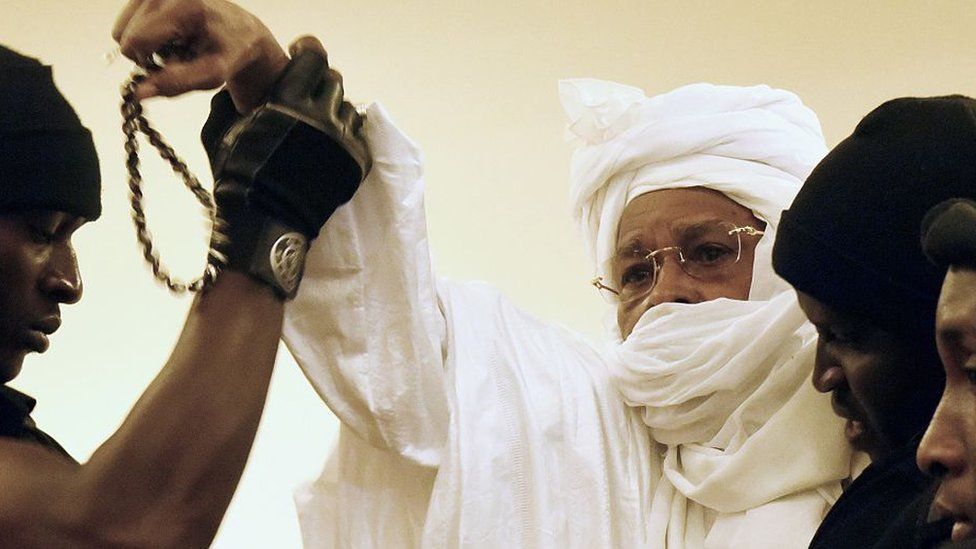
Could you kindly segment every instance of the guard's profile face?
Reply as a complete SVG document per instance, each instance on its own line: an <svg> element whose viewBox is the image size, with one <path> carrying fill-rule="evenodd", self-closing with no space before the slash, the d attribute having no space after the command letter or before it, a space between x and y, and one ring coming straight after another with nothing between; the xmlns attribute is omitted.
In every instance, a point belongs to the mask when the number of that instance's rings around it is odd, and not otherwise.
<svg viewBox="0 0 976 549"><path fill-rule="evenodd" d="M808 294L797 291L799 305L818 332L817 352L812 380L818 391L831 394L834 413L847 420L845 434L852 447L868 453L875 460L908 443L924 429L940 391L941 381L937 357L924 357L912 349L930 347L919 342L906 341L869 321L839 311Z"/></svg>
<svg viewBox="0 0 976 549"><path fill-rule="evenodd" d="M650 191L633 199L624 210L618 230L615 254L608 269L612 274L610 283L625 288L630 284L641 286L650 275L648 262L634 261L635 256L645 257L649 251L662 250L654 256L659 265L654 283L645 291L635 292L635 298L621 300L617 306L617 319L622 338L628 337L644 312L657 305L668 302L697 303L723 298L745 300L749 298L757 236L734 237L737 243L741 241L741 254L734 254L727 242L701 241L702 227L749 227L762 231L766 226L750 210L716 191L698 187ZM739 255L719 269L716 276L693 276L695 269L689 267L692 260L700 260L701 264L720 258L722 254ZM682 267L677 247L690 248L686 241L695 240L702 251L681 249L686 265ZM728 236L728 228L716 233Z"/></svg>
<svg viewBox="0 0 976 549"><path fill-rule="evenodd" d="M936 320L938 345L946 376L946 386L931 422L918 451L918 465L922 470L941 478L941 484L934 503L935 510L939 515L954 517L953 540L976 538L976 270L953 267L948 273L943 286Z"/></svg>
<svg viewBox="0 0 976 549"><path fill-rule="evenodd" d="M24 357L30 352L44 352L49 346L49 337L61 324L59 304L77 303L82 294L82 285L71 237L86 220L68 213L48 210L28 210L0 213L0 381L5 382L14 378L20 371Z"/></svg>

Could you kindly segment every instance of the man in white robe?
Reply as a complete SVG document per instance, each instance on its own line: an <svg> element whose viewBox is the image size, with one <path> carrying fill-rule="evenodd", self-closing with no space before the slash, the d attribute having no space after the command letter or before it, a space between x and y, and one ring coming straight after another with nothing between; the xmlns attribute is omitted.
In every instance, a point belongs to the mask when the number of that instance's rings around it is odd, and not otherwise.
<svg viewBox="0 0 976 549"><path fill-rule="evenodd" d="M655 410L669 410L641 397L653 383L627 384L626 356L654 355L639 336L599 349L567 331L526 315L486 284L449 282L434 277L427 243L419 150L394 127L380 106L368 108L366 130L373 156L373 171L354 199L334 216L309 255L303 287L286 314L285 341L318 392L342 422L339 442L322 476L296 496L307 547L672 547L805 546L850 471L850 456L827 401L808 389L813 335L771 269L768 254L778 217L824 149L817 119L793 95L766 88L689 87L650 100L623 89L626 101L592 102L592 94L621 92L617 84L589 82L584 102L563 98L575 127L588 124L614 143L586 161L584 148L574 158L574 200L584 221L597 229L586 237L592 251L601 226L615 226L620 214L602 204L594 209L591 196L608 197L623 210L631 190L614 177L669 159L668 174L678 165L683 177L647 180L657 188L710 186L755 211L772 229L757 248L750 301L738 302L744 317L725 311L707 313L715 326L735 335L731 322L752 315L760 322L719 349L724 357L735 357L734 346L766 329L788 341L766 350L753 391L736 395L734 405L708 408L707 439L667 439L652 420ZM641 161L639 140L624 145L612 139L653 125L664 121L662 138L697 145L670 148L670 157ZM738 158L743 162L730 182L695 154ZM733 381L754 362L730 360L732 374L716 363L709 379ZM616 148L609 158L632 158L631 165L599 161ZM682 312L642 317L641 326ZM739 125L722 126L726 113ZM796 513L797 521L774 522ZM688 111L704 109L698 120ZM754 150L775 152L759 158Z"/></svg>
<svg viewBox="0 0 976 549"><path fill-rule="evenodd" d="M794 94L764 86L740 87L693 84L649 99L638 89L610 82L584 79L562 82L561 96L578 143L571 170L573 204L598 275L608 282L614 277L606 268L625 236L622 226L631 202L659 192L717 191L761 224L764 232L750 251L753 263L748 295L734 300L673 292L664 297L647 294L635 326L623 321L608 327L611 378L628 404L640 408L643 420L663 452L663 476L657 485L651 512L651 547L805 547L841 490L840 482L851 472L851 453L828 401L809 384L817 335L804 316L790 287L772 271L770 258L781 211L788 206L808 173L826 151L818 120Z"/></svg>
<svg viewBox="0 0 976 549"><path fill-rule="evenodd" d="M646 519L658 467L650 439L635 409L626 406L610 385L605 363L595 348L564 329L539 321L518 310L493 289L481 283L457 284L433 278L427 245L419 151L391 124L383 109L374 105L366 113L374 170L356 197L322 236L328 243L311 249L301 293L289 309L285 341L317 390L342 422L339 444L322 477L298 497L305 542L308 547L368 547L636 546L646 539Z"/></svg>

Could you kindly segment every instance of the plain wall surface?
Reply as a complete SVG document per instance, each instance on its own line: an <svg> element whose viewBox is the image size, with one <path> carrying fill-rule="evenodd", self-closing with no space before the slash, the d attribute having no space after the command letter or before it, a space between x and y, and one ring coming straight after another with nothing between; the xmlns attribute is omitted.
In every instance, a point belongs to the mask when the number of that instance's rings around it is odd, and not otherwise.
<svg viewBox="0 0 976 549"><path fill-rule="evenodd" d="M976 94L976 4L969 2L728 1L606 2L487 1L347 2L300 0L254 0L241 3L265 21L283 43L305 32L324 39L333 66L344 74L348 97L356 101L380 100L425 153L430 237L439 274L456 279L487 279L532 312L599 339L604 305L587 282L591 273L567 207L568 146L563 142L564 121L555 90L558 78L587 76L622 81L655 94L696 81L744 85L764 83L794 91L820 115L829 145L837 144L872 107L899 95ZM126 196L117 90L131 66L123 59L106 66L101 57L114 48L108 32L123 1L2 0L0 42L54 65L56 82L94 133L103 171L103 217L75 237L87 294L80 304L63 308L64 323L47 353L28 357L22 375L11 384L39 398L35 419L82 461L112 432L164 362L180 330L189 298L174 298L152 281L136 247ZM296 484L317 475L334 440L338 425L282 347L263 422L243 481L214 545L225 548L299 547L300 541L291 493ZM143 146L149 224L174 271L190 276L201 270L207 241L199 208L149 147ZM206 160L196 136L206 114L209 93L145 103L150 118L203 179L209 182Z"/></svg>

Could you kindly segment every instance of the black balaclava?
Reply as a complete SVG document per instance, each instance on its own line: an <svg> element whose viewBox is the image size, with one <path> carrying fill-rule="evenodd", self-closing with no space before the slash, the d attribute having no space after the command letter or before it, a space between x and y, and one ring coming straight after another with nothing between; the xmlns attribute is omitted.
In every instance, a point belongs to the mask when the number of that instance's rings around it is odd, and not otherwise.
<svg viewBox="0 0 976 549"><path fill-rule="evenodd" d="M41 65L38 61L0 46L0 211L30 208L64 211L92 220L100 217L100 178L98 161L91 134L81 123L75 112L54 84L50 67Z"/></svg>
<svg viewBox="0 0 976 549"><path fill-rule="evenodd" d="M773 252L773 264L777 273L798 289L839 311L868 319L893 334L904 336L922 346L934 345L934 323L935 311L945 270L927 261L919 241L919 228L928 209L951 197L976 197L976 100L961 95L929 98L900 98L885 103L866 116L857 126L853 134L832 150L812 172L789 209L783 214Z"/></svg>

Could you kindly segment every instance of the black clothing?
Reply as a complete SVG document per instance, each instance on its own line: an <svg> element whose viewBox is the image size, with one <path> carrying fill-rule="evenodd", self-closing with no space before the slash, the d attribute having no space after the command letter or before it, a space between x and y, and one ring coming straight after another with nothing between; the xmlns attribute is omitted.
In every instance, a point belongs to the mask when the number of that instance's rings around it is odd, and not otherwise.
<svg viewBox="0 0 976 549"><path fill-rule="evenodd" d="M0 45L0 172L3 176L0 186L0 210L20 210L31 208L69 212L93 222L101 214L99 162L90 131L82 125L76 113L54 84L51 68Z"/></svg>
<svg viewBox="0 0 976 549"><path fill-rule="evenodd" d="M38 428L29 414L36 404L36 400L5 385L0 385L0 437L7 437L38 444L59 454L70 460L75 461L66 450L51 437Z"/></svg>
<svg viewBox="0 0 976 549"><path fill-rule="evenodd" d="M811 542L810 549L880 549L907 548L928 549L949 538L952 522L948 520L927 524L928 510L934 496L935 480L918 470L915 462L916 444L910 444L894 454L871 464L845 491L828 513Z"/></svg>

